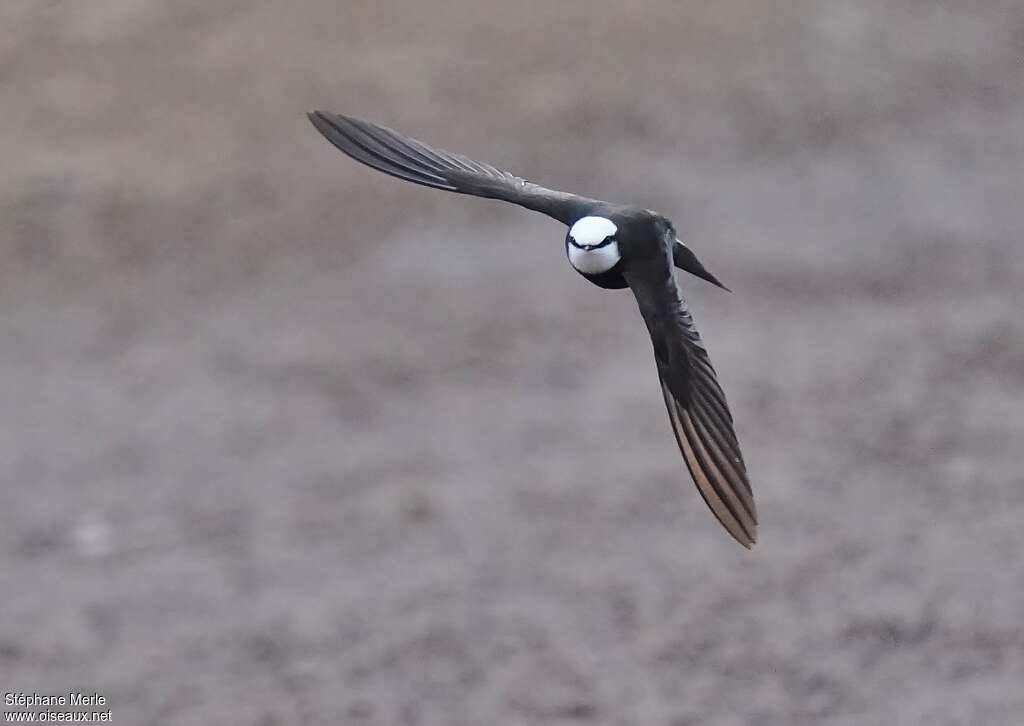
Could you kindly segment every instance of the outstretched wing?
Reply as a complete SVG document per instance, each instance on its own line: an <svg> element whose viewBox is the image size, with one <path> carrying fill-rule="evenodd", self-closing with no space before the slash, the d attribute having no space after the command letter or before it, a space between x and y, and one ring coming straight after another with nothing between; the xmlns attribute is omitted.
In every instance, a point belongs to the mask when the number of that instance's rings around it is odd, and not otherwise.
<svg viewBox="0 0 1024 726"><path fill-rule="evenodd" d="M547 215L569 225L586 214L587 209L600 203L594 200L545 188L487 164L475 161L461 155L437 149L387 128L365 121L333 113L314 111L307 115L313 125L336 147L354 159L385 173L414 183L454 192L507 201Z"/></svg>
<svg viewBox="0 0 1024 726"><path fill-rule="evenodd" d="M750 549L756 540L757 516L753 496L727 404L706 350L676 285L668 259L645 260L626 269L624 275L634 293L652 339L662 391L677 442L697 488L715 516L736 540Z"/></svg>

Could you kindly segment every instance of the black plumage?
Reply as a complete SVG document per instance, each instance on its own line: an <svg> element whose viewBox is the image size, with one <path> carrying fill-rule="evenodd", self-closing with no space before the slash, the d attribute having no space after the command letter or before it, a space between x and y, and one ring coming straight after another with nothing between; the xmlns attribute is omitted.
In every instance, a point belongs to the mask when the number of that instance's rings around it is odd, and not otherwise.
<svg viewBox="0 0 1024 726"><path fill-rule="evenodd" d="M308 115L313 124L332 144L356 160L400 179L444 190L510 202L547 215L570 227L589 216L611 221L614 235L585 249L590 250L615 242L619 257L614 266L596 273L580 272L593 283L606 288L631 288L651 337L662 392L676 439L692 478L713 514L740 543L749 548L756 540L757 514L746 470L733 427L733 419L707 353L675 281L673 266L725 288L677 238L670 220L643 208L613 204L545 188L487 164L429 146L387 128L346 116L316 111ZM575 240L566 237L567 254Z"/></svg>

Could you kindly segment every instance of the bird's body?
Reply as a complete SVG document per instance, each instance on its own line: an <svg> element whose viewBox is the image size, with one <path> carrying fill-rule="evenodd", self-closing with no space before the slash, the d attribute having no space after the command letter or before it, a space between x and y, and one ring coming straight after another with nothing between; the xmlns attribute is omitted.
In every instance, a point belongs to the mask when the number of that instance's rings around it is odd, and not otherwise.
<svg viewBox="0 0 1024 726"><path fill-rule="evenodd" d="M349 117L316 111L309 118L331 143L356 160L404 180L449 191L508 201L551 216L568 227L564 246L571 266L591 283L607 289L631 288L651 337L663 396L675 436L695 484L716 517L740 543L749 548L755 542L757 518L752 494L727 403L703 344L677 286L673 269L677 267L725 288L677 238L672 223L664 216L640 207L618 205L543 188L492 166L427 145L380 126Z"/></svg>

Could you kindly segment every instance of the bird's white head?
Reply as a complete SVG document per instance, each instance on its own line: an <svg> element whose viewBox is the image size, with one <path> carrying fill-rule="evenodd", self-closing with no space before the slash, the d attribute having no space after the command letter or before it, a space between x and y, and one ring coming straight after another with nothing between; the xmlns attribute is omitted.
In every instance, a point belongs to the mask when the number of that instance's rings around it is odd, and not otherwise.
<svg viewBox="0 0 1024 726"><path fill-rule="evenodd" d="M588 216L579 220L572 225L567 236L567 250L570 263L578 271L586 275L595 275L610 271L620 261L621 257L616 237L617 227L612 221L604 217Z"/></svg>

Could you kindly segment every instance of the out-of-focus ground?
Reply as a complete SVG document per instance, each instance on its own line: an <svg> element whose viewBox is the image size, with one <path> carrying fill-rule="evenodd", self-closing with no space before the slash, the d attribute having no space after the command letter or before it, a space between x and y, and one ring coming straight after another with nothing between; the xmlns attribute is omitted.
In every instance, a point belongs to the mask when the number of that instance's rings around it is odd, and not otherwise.
<svg viewBox="0 0 1024 726"><path fill-rule="evenodd" d="M0 9L0 488L0 688L21 692L102 691L118 724L667 724L1007 726L1024 720L1024 473L1024 291L1024 6L1017 0L982 2L461 2L7 2ZM565 262L559 225L514 208L405 185L346 160L313 131L302 113L316 107L361 115L558 187L662 210L735 294L682 280L730 399L759 501L761 542L749 553L732 542L704 508L676 450L659 395L648 338L630 295L589 287Z"/></svg>

